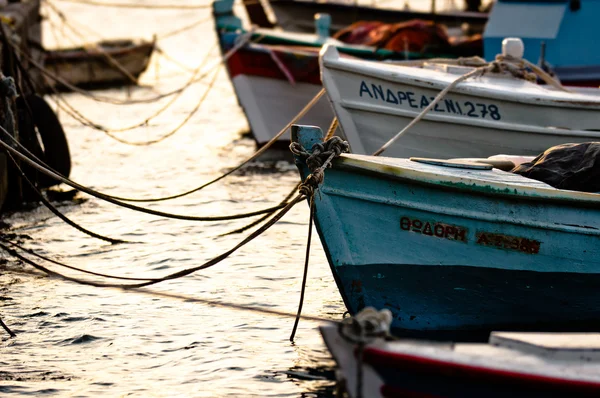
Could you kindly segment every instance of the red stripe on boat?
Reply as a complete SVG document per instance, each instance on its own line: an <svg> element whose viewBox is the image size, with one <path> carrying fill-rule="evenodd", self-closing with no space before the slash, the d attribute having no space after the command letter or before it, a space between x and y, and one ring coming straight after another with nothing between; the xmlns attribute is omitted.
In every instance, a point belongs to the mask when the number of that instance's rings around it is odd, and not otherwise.
<svg viewBox="0 0 600 398"><path fill-rule="evenodd" d="M255 51L243 48L235 52L227 61L227 66L232 79L238 75L246 75L263 77L289 81L286 75L272 58L267 51ZM278 52L277 50L273 50L296 82L301 82L321 85L318 61L318 55L309 55L295 59L293 53Z"/></svg>
<svg viewBox="0 0 600 398"><path fill-rule="evenodd" d="M456 377L484 379L498 383L506 383L521 384L536 388L560 388L575 393L593 393L600 397L600 382L568 379L511 371L458 363L402 353L386 351L381 349L368 347L363 352L363 361L376 367L384 367L402 369L413 372L426 373L433 373Z"/></svg>

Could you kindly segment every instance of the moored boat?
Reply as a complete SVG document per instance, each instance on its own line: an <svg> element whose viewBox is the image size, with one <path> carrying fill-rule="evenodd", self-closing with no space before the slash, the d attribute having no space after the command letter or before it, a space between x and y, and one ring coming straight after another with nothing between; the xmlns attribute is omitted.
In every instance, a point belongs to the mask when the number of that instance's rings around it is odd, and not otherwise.
<svg viewBox="0 0 600 398"><path fill-rule="evenodd" d="M339 325L327 325L319 328L328 348L338 365L338 382L351 398L364 397L428 397L451 398L500 397L596 397L600 389L600 335L596 333L583 334L579 333L566 334L497 332L492 333L487 343L465 343L439 342L386 338L384 332L377 336L361 336L354 333L351 327L361 327L367 322L381 323L381 315L367 311L356 316L357 320Z"/></svg>
<svg viewBox="0 0 600 398"><path fill-rule="evenodd" d="M71 85L85 87L103 87L115 85L121 85L136 84L138 78L147 68L154 48L155 42L126 40L109 40L82 47L53 50L46 50L44 58L44 66L50 72ZM52 78L45 76L47 86L63 89L69 89L65 85Z"/></svg>
<svg viewBox="0 0 600 398"><path fill-rule="evenodd" d="M363 45L349 44L329 37L329 17L322 15L317 24L318 34L298 33L264 29L243 30L241 20L233 14L233 0L218 0L213 3L213 11L215 18L215 25L223 54L228 54L242 39L248 42L227 57L226 65L239 102L244 110L254 137L259 145L263 145L272 139L322 88L318 65L318 51L325 42L336 46L342 54L364 59L417 59L437 57L443 55L452 57L452 51L465 52L465 47L460 45L452 46L446 40L442 53L432 46L416 51L398 51ZM335 116L326 98L322 98L299 123L310 122L326 130ZM280 141L289 143L289 136L282 136ZM470 51L471 46L466 46L466 51Z"/></svg>
<svg viewBox="0 0 600 398"><path fill-rule="evenodd" d="M384 153L397 157L420 156L439 158L460 157L486 157L500 153L537 154L552 146L568 142L584 142L600 140L600 121L597 114L600 109L600 90L591 88L565 91L546 85L541 85L505 72L495 73L488 72L459 83ZM405 127L427 107L439 93L464 74L474 71L475 67L446 62L426 63L416 66L342 58L334 46L325 46L321 55L322 80L344 133L354 153L372 154Z"/></svg>
<svg viewBox="0 0 600 398"><path fill-rule="evenodd" d="M320 13L328 13L332 19L332 29L337 30L342 29L359 20L371 20L389 23L397 23L413 19L434 20L445 24L451 27L459 27L465 23L469 24L471 31L482 32L487 20L487 14L479 12L457 11L448 11L435 13L376 7L331 1L295 0L270 0L269 4L275 15L277 24L285 30L293 32L304 32L309 33L313 31L314 15Z"/></svg>
<svg viewBox="0 0 600 398"><path fill-rule="evenodd" d="M544 183L473 162L388 158L346 154L335 160L314 196L315 223L339 290L350 313L355 314L366 306L389 309L393 316L392 326L398 333L472 339L484 337L492 330L594 331L600 327L600 295L597 286L600 281L600 195L555 189ZM294 127L302 147L309 148L323 136L315 127ZM299 158L297 162L303 179L311 172Z"/></svg>

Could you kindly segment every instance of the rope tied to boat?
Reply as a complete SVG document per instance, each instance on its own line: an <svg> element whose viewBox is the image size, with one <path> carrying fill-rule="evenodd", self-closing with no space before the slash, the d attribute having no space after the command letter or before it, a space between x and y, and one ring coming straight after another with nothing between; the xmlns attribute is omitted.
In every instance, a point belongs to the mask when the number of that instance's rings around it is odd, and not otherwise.
<svg viewBox="0 0 600 398"><path fill-rule="evenodd" d="M378 156L383 152L414 125L424 118L426 114L438 104L448 93L456 88L458 84L470 78L482 76L486 73L500 73L507 72L518 78L522 78L533 82L537 81L538 76L546 83L560 90L567 92L571 92L558 81L540 68L524 59L507 55L496 55L496 61L488 62L478 57L466 58L454 63L458 65L475 67L474 69L460 76L452 82L445 88L407 125L399 132L371 155ZM435 60L429 63L440 63L442 60ZM532 69L532 72L528 72L526 68ZM422 62L421 65L423 65L428 62Z"/></svg>
<svg viewBox="0 0 600 398"><path fill-rule="evenodd" d="M349 144L338 136L334 136L322 143L315 143L309 152L298 142L291 142L290 149L293 154L299 158L304 159L311 173L299 186L300 197L308 199L310 210L307 243L301 292L297 314L295 321L289 340L293 342L301 315L306 287L308 270L311 238L312 238L312 227L315 209L314 204L314 195L319 186L324 180L324 170L331 166L332 160L344 153L349 151Z"/></svg>
<svg viewBox="0 0 600 398"><path fill-rule="evenodd" d="M391 311L387 309L383 309L379 311L372 307L367 307L353 317L346 318L339 324L338 329L340 335L346 340L354 344L368 344L379 338L384 338L390 336L390 328L392 320L392 315Z"/></svg>
<svg viewBox="0 0 600 398"><path fill-rule="evenodd" d="M315 143L312 147L310 152L305 149L300 143L294 142L290 144L290 149L293 154L305 160L305 162L311 173L303 182L299 187L299 192L308 197L312 197L317 188L324 180L324 170L331 166L332 160L340 155L349 151L349 146L348 142L337 136L335 136L322 143Z"/></svg>
<svg viewBox="0 0 600 398"><path fill-rule="evenodd" d="M372 307L367 307L360 311L356 316L344 319L338 326L338 333L344 339L357 346L356 354L357 360L356 370L357 374L356 379L356 398L362 398L363 394L363 354L365 345L371 343L377 339L385 338L390 336L390 329L393 317L391 311L387 309L383 309L379 311Z"/></svg>

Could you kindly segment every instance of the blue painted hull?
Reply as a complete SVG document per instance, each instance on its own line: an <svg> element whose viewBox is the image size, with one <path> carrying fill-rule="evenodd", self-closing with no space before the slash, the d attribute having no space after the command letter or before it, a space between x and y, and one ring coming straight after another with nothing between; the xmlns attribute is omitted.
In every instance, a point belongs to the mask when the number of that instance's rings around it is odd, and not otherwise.
<svg viewBox="0 0 600 398"><path fill-rule="evenodd" d="M501 190L460 183L425 183L403 178L403 170L390 172L391 168L380 167L381 172L355 167L357 163L341 159L326 171L324 181L315 197L315 222L337 284L349 311L353 315L366 306L391 309L394 317L392 327L398 332L433 338L485 338L491 330L530 330L583 331L598 330L600 322L600 213L598 204L516 194L509 188ZM307 176L306 166L299 164L302 176Z"/></svg>
<svg viewBox="0 0 600 398"><path fill-rule="evenodd" d="M471 339L487 339L487 332L491 330L535 330L554 331L581 330L596 331L600 329L600 274L588 274L552 272L517 271L480 267L452 265L435 266L400 264L367 264L363 265L339 265L335 269L349 312L355 314L366 306L391 309L395 315L394 325L402 329L400 333L408 334L417 330L422 338L425 331L433 331L436 338L460 338L467 335Z"/></svg>

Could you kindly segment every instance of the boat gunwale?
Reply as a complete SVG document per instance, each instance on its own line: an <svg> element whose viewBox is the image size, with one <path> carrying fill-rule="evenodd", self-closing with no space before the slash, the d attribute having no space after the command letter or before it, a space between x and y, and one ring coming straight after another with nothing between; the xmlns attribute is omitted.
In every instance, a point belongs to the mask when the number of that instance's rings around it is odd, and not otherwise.
<svg viewBox="0 0 600 398"><path fill-rule="evenodd" d="M597 207L600 202L600 194L594 193L556 189L556 188L529 187L521 185L491 181L487 181L459 176L451 176L438 174L424 170L418 171L383 161L379 162L369 159L360 159L367 155L344 154L333 161L333 168L344 170L349 170L377 176L429 186L433 186L443 190L452 190L493 197L507 197L520 200L556 203L566 203L583 207ZM402 174L393 173L392 170L402 170ZM531 181L540 182L532 179Z"/></svg>
<svg viewBox="0 0 600 398"><path fill-rule="evenodd" d="M502 367L488 366L480 364L466 363L467 358L440 358L426 352L411 352L389 349L371 345L364 349L365 358L364 362L373 364L375 360L384 361L387 367L400 360L401 366L419 365L420 371L431 372L443 372L452 369L453 371L471 373L473 377L484 377L497 378L505 382L516 381L521 382L528 381L536 385L550 383L555 386L581 388L600 388L600 380L584 376L578 379L571 375L567 376L555 374L545 375L539 372L510 370ZM461 355L452 351L456 356Z"/></svg>
<svg viewBox="0 0 600 398"><path fill-rule="evenodd" d="M360 76L379 79L391 83L420 87L442 91L449 85L440 81L430 82L408 74L402 74L401 69L394 71L386 69L382 70L378 67L379 63L363 59L350 59L341 57L335 46L324 45L320 55L320 63L321 67L349 73ZM481 98L496 99L514 103L550 107L584 108L586 110L600 110L600 89L597 98L591 94L574 93L580 97L573 100L564 99L559 97L546 94L541 98L532 93L520 94L516 97L514 93L495 90L489 90L479 87L474 87L467 82L461 82L449 92ZM413 67L390 64L382 65L398 68L415 68ZM336 52L329 50L331 46ZM461 76L456 74L456 78Z"/></svg>

